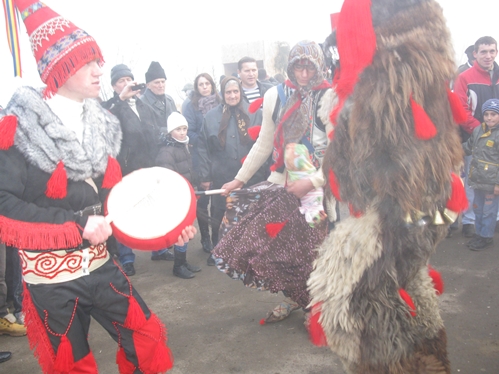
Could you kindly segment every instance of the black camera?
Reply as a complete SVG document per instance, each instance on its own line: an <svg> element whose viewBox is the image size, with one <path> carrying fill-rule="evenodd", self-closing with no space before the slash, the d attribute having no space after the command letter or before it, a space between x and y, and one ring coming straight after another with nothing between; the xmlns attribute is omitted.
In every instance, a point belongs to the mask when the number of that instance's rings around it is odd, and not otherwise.
<svg viewBox="0 0 499 374"><path fill-rule="evenodd" d="M146 86L146 84L142 83L143 84L138 84L134 86L131 87L132 92L133 91L136 91L144 89Z"/></svg>

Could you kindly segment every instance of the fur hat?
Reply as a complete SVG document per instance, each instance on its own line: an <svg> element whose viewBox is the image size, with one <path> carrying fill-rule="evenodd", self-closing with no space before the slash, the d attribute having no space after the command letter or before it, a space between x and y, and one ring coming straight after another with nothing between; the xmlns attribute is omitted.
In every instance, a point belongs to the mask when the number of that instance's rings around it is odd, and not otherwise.
<svg viewBox="0 0 499 374"><path fill-rule="evenodd" d="M172 112L168 118L167 121L167 132L170 133L174 130L179 127L184 126L188 127L188 123L185 117L181 114L177 112Z"/></svg>
<svg viewBox="0 0 499 374"><path fill-rule="evenodd" d="M161 78L166 79L165 71L164 70L159 63L160 62L152 61L150 65L148 70L145 75L146 83L148 83L154 80L159 79Z"/></svg>
<svg viewBox="0 0 499 374"><path fill-rule="evenodd" d="M486 113L484 112L487 111L493 111L499 114L499 99L497 99L493 98L486 101L482 106L482 114Z"/></svg>
<svg viewBox="0 0 499 374"><path fill-rule="evenodd" d="M14 0L15 5L19 11L24 22L31 42L31 48L37 62L38 71L42 80L47 86L44 92L44 97L50 97L73 75L82 67L89 62L96 60L102 65L103 59L101 51L94 38L65 18L55 12L43 3L33 0Z"/></svg>
<svg viewBox="0 0 499 374"><path fill-rule="evenodd" d="M130 77L133 81L134 77L130 69L126 65L122 64L118 64L111 69L111 85L114 86L118 80L124 77Z"/></svg>

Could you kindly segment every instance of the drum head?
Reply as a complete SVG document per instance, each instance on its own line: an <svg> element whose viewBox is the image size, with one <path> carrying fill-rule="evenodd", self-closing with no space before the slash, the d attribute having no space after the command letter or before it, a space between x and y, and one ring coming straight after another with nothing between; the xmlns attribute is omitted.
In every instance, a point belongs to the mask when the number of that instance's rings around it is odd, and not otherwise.
<svg viewBox="0 0 499 374"><path fill-rule="evenodd" d="M154 167L137 170L124 177L121 182L115 185L110 192L105 205L105 213L112 221L113 234L119 242L133 249L146 250L157 250L169 247L174 244L185 227L193 224L196 217L196 200L193 189L189 182L179 174L171 170L160 167Z"/></svg>

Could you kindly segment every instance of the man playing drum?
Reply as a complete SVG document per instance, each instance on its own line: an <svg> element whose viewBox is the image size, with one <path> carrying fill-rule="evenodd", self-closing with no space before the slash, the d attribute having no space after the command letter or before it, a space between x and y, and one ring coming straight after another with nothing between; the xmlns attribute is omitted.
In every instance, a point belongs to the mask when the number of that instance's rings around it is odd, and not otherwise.
<svg viewBox="0 0 499 374"><path fill-rule="evenodd" d="M25 282L24 309L29 341L44 372L97 372L97 366L87 340L91 316L98 321L119 344L117 359L120 373L165 372L173 366L173 360L166 344L166 332L159 318L152 313L132 286L122 270L113 262L106 248L106 241L112 233L111 226L98 212L99 205L111 187L121 180L121 171L115 158L120 150L121 132L118 120L95 100L99 94L102 57L100 49L92 37L42 3L31 0L14 1L25 23L42 80L47 86L43 89L24 87L17 90L0 117L0 241L18 248L23 262L23 277ZM180 246L195 234L195 229L189 225L178 238Z"/></svg>

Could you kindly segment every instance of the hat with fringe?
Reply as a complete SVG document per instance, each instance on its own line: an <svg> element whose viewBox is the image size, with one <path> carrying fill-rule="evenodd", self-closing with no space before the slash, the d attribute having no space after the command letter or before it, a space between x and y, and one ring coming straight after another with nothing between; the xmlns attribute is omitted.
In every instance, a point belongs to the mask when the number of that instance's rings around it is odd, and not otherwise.
<svg viewBox="0 0 499 374"><path fill-rule="evenodd" d="M42 2L30 0L14 0L15 5L19 11L26 27L29 37L33 54L37 62L37 66L41 79L47 86L44 92L44 97L50 97L55 94L62 85L83 66L89 62L99 59L99 64L104 63L101 51L95 40L83 30L75 26L72 22L58 14Z"/></svg>

